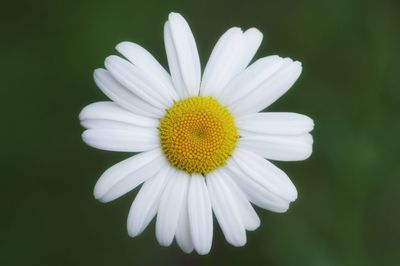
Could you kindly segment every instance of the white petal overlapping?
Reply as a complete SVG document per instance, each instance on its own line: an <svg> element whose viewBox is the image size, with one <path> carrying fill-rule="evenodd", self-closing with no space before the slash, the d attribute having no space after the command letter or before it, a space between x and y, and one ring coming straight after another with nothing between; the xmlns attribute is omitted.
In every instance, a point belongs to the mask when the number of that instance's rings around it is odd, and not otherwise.
<svg viewBox="0 0 400 266"><path fill-rule="evenodd" d="M159 118L164 114L164 110L161 108L153 106L148 103L133 93L121 84L114 78L110 72L104 69L96 69L94 72L94 79L96 84L101 91L108 97L116 103L122 107L136 114L148 117L152 117Z"/></svg>
<svg viewBox="0 0 400 266"><path fill-rule="evenodd" d="M164 38L165 46L170 72L174 86L181 98L198 95L200 87L201 70L200 65L200 61L194 37L186 20L178 13L170 13L167 21L164 27Z"/></svg>
<svg viewBox="0 0 400 266"><path fill-rule="evenodd" d="M167 165L159 149L140 153L114 165L104 172L97 182L94 189L94 194L95 198L103 202L109 202L125 194L156 174L161 168L165 168Z"/></svg>
<svg viewBox="0 0 400 266"><path fill-rule="evenodd" d="M128 217L127 224L128 233L132 238L142 233L157 213L160 200L166 184L169 171L168 172L168 166L165 171L159 171L156 175L145 182L142 186L131 206Z"/></svg>
<svg viewBox="0 0 400 266"><path fill-rule="evenodd" d="M267 210L280 213L286 212L289 206L290 202L275 194L270 191L268 187L265 187L265 184L259 183L255 180L249 177L237 164L234 160L230 160L227 164L226 169L221 169L221 171L226 172L226 174L231 176L246 195L249 201L258 206Z"/></svg>
<svg viewBox="0 0 400 266"><path fill-rule="evenodd" d="M312 136L308 133L312 130L314 125L312 119L304 115L292 113L255 113L242 116L236 120L238 129L242 137L239 141L238 146L256 153L267 159L285 161L295 161L307 159L311 154L313 141Z"/></svg>
<svg viewBox="0 0 400 266"><path fill-rule="evenodd" d="M238 209L244 228L251 231L257 229L260 224L260 220L257 214L246 196L242 190L232 178L222 169L218 172L223 178L227 187L232 193L235 197L237 209Z"/></svg>
<svg viewBox="0 0 400 266"><path fill-rule="evenodd" d="M284 161L298 161L307 159L312 153L312 148L313 140L311 134L305 134L301 135L282 136L278 135L255 135L243 136L238 142L238 147L252 151L260 155L265 158L273 160Z"/></svg>
<svg viewBox="0 0 400 266"><path fill-rule="evenodd" d="M122 128L126 127L133 126L148 128L156 128L159 122L155 119L138 115L135 114L119 106L113 102L96 102L89 105L83 108L79 116L82 126L86 128Z"/></svg>
<svg viewBox="0 0 400 266"><path fill-rule="evenodd" d="M246 230L254 230L260 226L260 220L251 203L274 212L285 212L297 196L297 190L287 175L266 159L287 161L307 159L312 151L312 138L309 133L313 128L313 121L306 116L293 113L257 113L270 105L289 89L300 75L302 68L300 62L277 56L265 57L248 66L261 43L262 35L257 29L252 28L244 32L238 28L232 28L223 34L214 47L201 79L200 61L193 35L188 24L180 14L171 13L164 27L164 38L170 75L149 52L137 44L128 42L119 43L116 48L127 60L117 56L109 56L105 62L106 69L97 69L94 74L95 84L114 102L99 102L86 106L80 114L81 125L87 129L81 136L88 145L101 149L117 151L142 152L111 167L99 178L94 190L95 197L104 203L115 199L144 183L132 204L128 216L127 227L129 235L134 237L142 233L156 215L156 238L162 246L170 246L174 238L184 252L189 253L194 250L199 254L208 254L211 248L213 235L213 222L212 213L214 213L227 241L234 246L243 246L246 242ZM167 161L161 149L158 130L159 120L174 102L190 96L213 96L233 113L240 136L236 148L225 165L204 176L199 174L190 174L174 168Z"/></svg>
<svg viewBox="0 0 400 266"><path fill-rule="evenodd" d="M89 105L82 110L79 116L81 121L81 125L87 129L82 135L82 139L90 146L100 149L115 151L121 151L134 152L145 151L159 147L158 133L156 128L158 123L156 119L136 115L120 107L116 104L111 102L98 102Z"/></svg>
<svg viewBox="0 0 400 266"><path fill-rule="evenodd" d="M219 95L228 83L237 74L245 69L255 54L262 41L262 33L256 29L252 28L244 32L239 28L231 28L221 36L214 48L209 59L204 71L201 84L200 94L204 96L213 96L218 99Z"/></svg>
<svg viewBox="0 0 400 266"><path fill-rule="evenodd" d="M223 176L219 174L218 170L217 170L207 175L207 184L210 195L213 210L227 242L234 246L243 246L246 242L246 234L241 215L238 208L238 204L236 200L236 197L226 184L226 182Z"/></svg>
<svg viewBox="0 0 400 266"><path fill-rule="evenodd" d="M213 230L213 225L211 205L209 194L205 180L205 178L201 175L195 174L190 177L188 199L188 208L190 225L191 233L192 238L194 247L199 254L206 254L210 251L212 242Z"/></svg>
<svg viewBox="0 0 400 266"><path fill-rule="evenodd" d="M243 172L250 178L254 180L254 181L270 191L272 193L288 201L292 201L296 200L297 196L297 191L295 187L289 178L284 172L274 165L260 156L242 148L238 147L235 152L233 159Z"/></svg>
<svg viewBox="0 0 400 266"><path fill-rule="evenodd" d="M167 98L168 97L172 97L173 100L178 100L179 98L173 86L172 82L171 77L165 69L161 65L149 52L139 45L134 43L128 42L123 42L116 45L116 50L120 52L124 56L133 64L142 70L153 80L160 83L158 85L160 89L159 92L168 94Z"/></svg>
<svg viewBox="0 0 400 266"><path fill-rule="evenodd" d="M165 246L169 246L172 242L176 233L179 218L183 208L184 202L187 198L187 193L189 178L186 174L180 171L174 170L176 169L171 169L171 173L168 177L168 182L163 192L159 206L156 223L156 236L158 241L160 245Z"/></svg>
<svg viewBox="0 0 400 266"><path fill-rule="evenodd" d="M269 56L258 60L234 78L225 88L220 98L221 102L228 106L233 113L238 116L252 113L256 113L264 109L274 102L292 86L299 76L302 70L301 63L288 58L282 58L278 56Z"/></svg>
<svg viewBox="0 0 400 266"><path fill-rule="evenodd" d="M168 108L173 103L173 99L161 82L157 82L157 80L152 78L146 74L146 72L124 59L120 57L112 55L106 58L105 62L105 66L110 72L116 80L126 87L130 91L145 101L154 106L165 108Z"/></svg>
<svg viewBox="0 0 400 266"><path fill-rule="evenodd" d="M194 246L190 230L190 226L188 204L187 195L188 197L188 192L186 191L187 192L184 198L182 209L182 210L179 217L178 225L175 236L176 240L177 243L182 250L186 253L190 253L194 250Z"/></svg>
<svg viewBox="0 0 400 266"><path fill-rule="evenodd" d="M312 119L304 115L295 113L281 112L264 112L260 113L254 113L246 115L241 116L236 119L236 125L239 131L241 136L259 134L263 135L282 135L286 136L297 135L301 135L309 133L313 128L314 124Z"/></svg>

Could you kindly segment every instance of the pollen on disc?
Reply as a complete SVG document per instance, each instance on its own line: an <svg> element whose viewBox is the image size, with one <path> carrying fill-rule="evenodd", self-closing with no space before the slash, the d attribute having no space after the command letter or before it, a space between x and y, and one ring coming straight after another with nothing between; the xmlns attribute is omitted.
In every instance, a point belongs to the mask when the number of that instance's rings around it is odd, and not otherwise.
<svg viewBox="0 0 400 266"><path fill-rule="evenodd" d="M226 107L219 104L214 98L210 97L195 96L177 102L170 108L166 112L163 118L160 120L159 129L160 140L162 149L169 163L174 167L190 173L199 173L206 174L218 168L223 165L232 153L236 145L238 137L238 132L233 117Z"/></svg>

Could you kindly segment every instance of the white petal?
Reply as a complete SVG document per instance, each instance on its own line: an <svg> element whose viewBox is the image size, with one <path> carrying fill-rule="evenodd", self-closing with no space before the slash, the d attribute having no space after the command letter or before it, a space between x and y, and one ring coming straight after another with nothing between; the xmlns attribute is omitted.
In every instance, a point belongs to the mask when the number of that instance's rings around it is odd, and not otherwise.
<svg viewBox="0 0 400 266"><path fill-rule="evenodd" d="M97 102L88 105L83 109L79 115L80 120L82 125L86 128L109 128L109 129L124 125L127 126L135 126L152 128L156 128L159 122L155 119L135 114L121 107L113 102Z"/></svg>
<svg viewBox="0 0 400 266"><path fill-rule="evenodd" d="M255 180L245 174L236 163L234 160L229 160L226 169L229 174L234 180L246 195L249 201L260 207L271 211L278 212L286 212L289 206L290 201L284 199L280 197L273 193L261 183L259 183Z"/></svg>
<svg viewBox="0 0 400 266"><path fill-rule="evenodd" d="M217 98L228 83L235 76L240 72L245 69L255 54L262 41L262 33L256 29L252 28L243 33L240 28L231 28L221 36L214 48L204 71L200 91L201 95L210 95Z"/></svg>
<svg viewBox="0 0 400 266"><path fill-rule="evenodd" d="M129 90L136 95L145 101L154 106L160 108L166 108L170 106L173 102L173 98L168 94L168 90L161 83L147 75L146 72L124 59L120 57L112 55L106 58L105 63L106 68L110 71L114 78Z"/></svg>
<svg viewBox="0 0 400 266"><path fill-rule="evenodd" d="M164 114L164 110L153 106L138 97L118 82L114 78L109 71L102 69L96 69L94 72L94 79L97 85L102 92L119 105L131 111L136 114L150 117L154 117L159 118Z"/></svg>
<svg viewBox="0 0 400 266"><path fill-rule="evenodd" d="M145 49L139 45L135 43L125 41L118 44L116 48L117 50L136 66L144 71L151 79L155 81L160 82L160 86L166 90L160 92L167 93L168 97L172 97L174 100L178 100L178 96L173 86L171 78L167 71L163 68L157 60Z"/></svg>
<svg viewBox="0 0 400 266"><path fill-rule="evenodd" d="M224 104L229 105L233 105L237 102L241 100L253 90L259 86L265 79L269 77L280 68L284 64L284 60L278 56L274 55L258 59L257 61L252 64L246 69L239 74L232 80L228 84L223 91L220 99Z"/></svg>
<svg viewBox="0 0 400 266"><path fill-rule="evenodd" d="M150 151L141 153L131 157L111 167L104 172L97 182L94 189L94 194L95 198L103 202L107 202L115 199L125 194L151 177L164 166L165 167L166 163L159 149L157 149Z"/></svg>
<svg viewBox="0 0 400 266"><path fill-rule="evenodd" d="M158 131L154 128L147 128L122 125L114 125L115 128L97 128L85 130L82 135L83 141L88 145L95 148L103 150L125 152L138 152L145 151L159 147Z"/></svg>
<svg viewBox="0 0 400 266"><path fill-rule="evenodd" d="M250 230L254 230L258 228L260 224L260 220L257 214L244 193L233 180L229 175L229 173L222 167L219 172L220 175L223 176L226 185L235 197L237 207L240 214L241 219L245 229Z"/></svg>
<svg viewBox="0 0 400 266"><path fill-rule="evenodd" d="M250 66L229 83L224 91L224 95L221 97L221 101L226 105L228 105L231 111L238 116L251 113L255 113L260 111L267 107L282 95L292 86L299 76L302 68L301 63L297 61L293 62L290 58L281 58L277 56L272 56L260 59Z"/></svg>
<svg viewBox="0 0 400 266"><path fill-rule="evenodd" d="M263 135L249 135L241 137L239 140L238 146L254 152L260 155L265 158L273 160L284 161L295 161L304 160L308 158L312 153L312 148L313 140L311 134L305 134L303 135L285 136Z"/></svg>
<svg viewBox="0 0 400 266"><path fill-rule="evenodd" d="M238 208L237 204L236 206L235 196L226 184L223 177L219 174L217 170L207 175L207 185L209 192L213 210L216 217L224 235L228 243L232 244L234 246L241 246L245 245L246 241L246 234Z"/></svg>
<svg viewBox="0 0 400 266"><path fill-rule="evenodd" d="M182 208L184 200L186 200L185 196L188 185L189 177L183 172L172 169L175 173L169 176L169 180L162 195L157 216L156 225L156 236L159 243L163 246L168 246L172 243L174 236L176 232L178 221Z"/></svg>
<svg viewBox="0 0 400 266"><path fill-rule="evenodd" d="M274 165L260 156L254 153L244 149L238 147L235 152L234 156L232 157L242 170L246 174L255 181L273 193L287 200L292 201L296 200L297 196L297 191L294 185L289 178L284 172Z"/></svg>
<svg viewBox="0 0 400 266"><path fill-rule="evenodd" d="M313 128L314 124L312 119L304 115L295 113L281 112L264 112L258 113L250 114L238 117L235 121L241 136L249 135L253 134L274 135L297 135L304 134L310 132Z"/></svg>
<svg viewBox="0 0 400 266"><path fill-rule="evenodd" d="M131 206L128 217L127 225L128 233L132 238L142 233L154 217L156 215L161 197L168 179L169 172L167 167L165 171L160 171L153 177L148 180L143 184L134 201Z"/></svg>
<svg viewBox="0 0 400 266"><path fill-rule="evenodd" d="M180 14L176 13L170 13L168 20L164 27L164 39L168 62L173 83L180 97L184 98L192 96L198 95L200 86L200 79L201 75L200 62L196 44L192 33L188 24Z"/></svg>
<svg viewBox="0 0 400 266"><path fill-rule="evenodd" d="M201 175L195 175L190 176L189 192L188 197L188 205L190 225L191 233L193 241L194 246L197 252L201 255L208 254L211 248L212 243L213 229L213 225L211 204L207 187L205 182L205 178Z"/></svg>
<svg viewBox="0 0 400 266"><path fill-rule="evenodd" d="M175 235L177 243L182 250L186 253L190 253L193 251L194 247L190 230L190 226L188 208L188 192L186 191L182 205L182 209L179 217L178 224Z"/></svg>

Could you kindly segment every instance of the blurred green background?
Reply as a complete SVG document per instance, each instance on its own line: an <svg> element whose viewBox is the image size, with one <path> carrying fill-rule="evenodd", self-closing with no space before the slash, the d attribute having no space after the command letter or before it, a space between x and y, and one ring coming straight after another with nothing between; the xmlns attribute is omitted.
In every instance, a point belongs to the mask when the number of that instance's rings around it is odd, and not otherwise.
<svg viewBox="0 0 400 266"><path fill-rule="evenodd" d="M126 1L77 1L44 0L3 2L1 10L0 70L2 99L1 108L1 174L0 265L308 265L400 265L400 183L399 144L400 130L399 115L400 95L400 1L360 1L356 0L318 1ZM308 161L278 164L292 179L299 191L299 198L284 215L257 209L262 222L258 230L248 233L248 244L242 248L233 248L226 243L220 230L215 226L213 247L209 256L184 255L175 244L169 248L160 247L156 242L153 223L141 236L134 239L128 237L125 224L129 208L137 190L109 204L98 203L92 195L94 184L105 169L130 155L96 150L84 145L80 138L81 130L77 114L88 103L107 99L96 87L92 78L93 69L101 67L106 56L116 53L113 46L124 40L137 42L147 48L166 66L162 28L170 10L180 12L187 18L195 35L203 67L219 36L230 26L257 27L264 33L264 41L256 57L277 54L301 60L303 64L302 76L292 89L268 110L306 113L315 120L314 153Z"/></svg>

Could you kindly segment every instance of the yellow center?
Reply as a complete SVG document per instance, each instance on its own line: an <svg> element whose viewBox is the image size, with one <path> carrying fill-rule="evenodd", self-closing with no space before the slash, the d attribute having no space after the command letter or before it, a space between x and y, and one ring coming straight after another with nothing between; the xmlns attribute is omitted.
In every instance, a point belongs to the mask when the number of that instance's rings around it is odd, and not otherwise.
<svg viewBox="0 0 400 266"><path fill-rule="evenodd" d="M170 164L176 168L183 170L189 173L197 173L206 174L222 166L231 154L236 145L238 137L238 132L231 114L226 107L222 106L214 99L210 97L195 96L177 102L167 110L165 116L160 120L159 129L160 138L162 149Z"/></svg>

